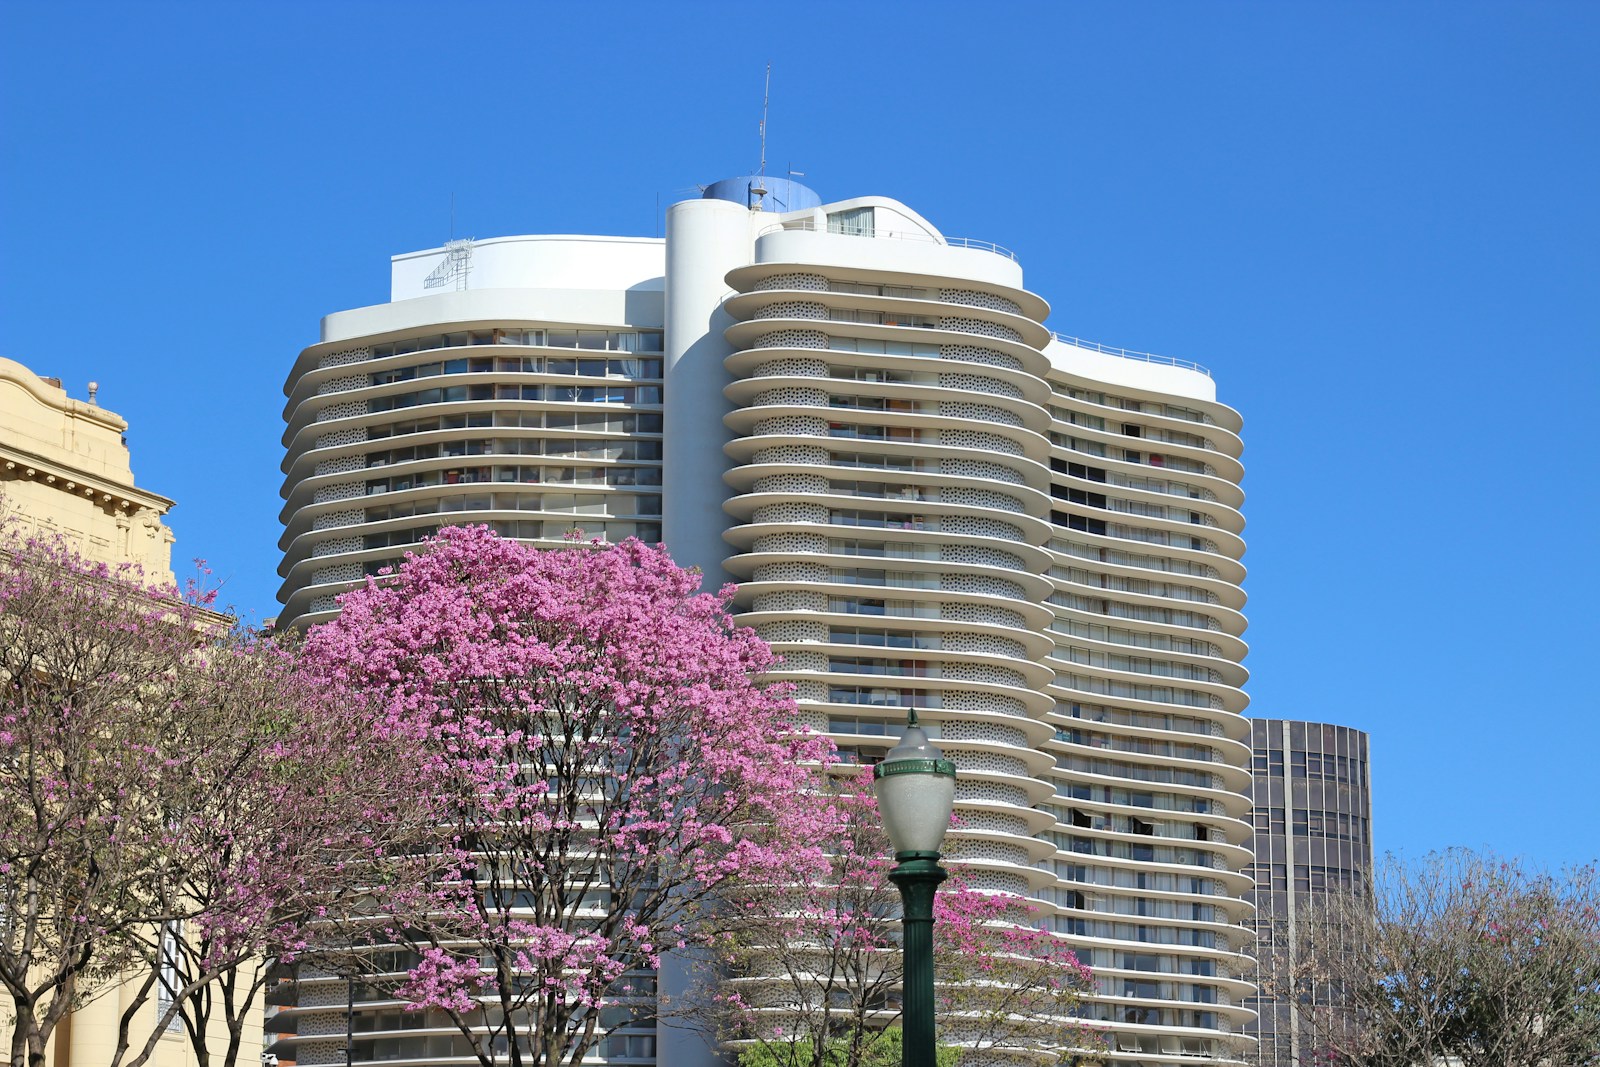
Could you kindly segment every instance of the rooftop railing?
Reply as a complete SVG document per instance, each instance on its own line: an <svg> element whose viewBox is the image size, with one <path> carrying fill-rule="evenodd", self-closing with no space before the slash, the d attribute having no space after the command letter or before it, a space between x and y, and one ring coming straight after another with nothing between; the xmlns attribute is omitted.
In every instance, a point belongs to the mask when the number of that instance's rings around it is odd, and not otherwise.
<svg viewBox="0 0 1600 1067"><path fill-rule="evenodd" d="M877 227L866 229L819 227L814 218L805 218L772 225L760 231L758 237L781 231L798 231L825 232L841 235L921 241L951 247L967 248L990 252L1017 261L1017 256L1010 250L993 242L964 238L938 237L922 232L906 232L885 230Z"/></svg>
<svg viewBox="0 0 1600 1067"><path fill-rule="evenodd" d="M1106 345L1069 335L1052 332L1053 339L1077 347L1117 357L1170 366L1196 371L1211 377L1211 372L1207 367L1196 362L1162 355L1125 349Z"/></svg>

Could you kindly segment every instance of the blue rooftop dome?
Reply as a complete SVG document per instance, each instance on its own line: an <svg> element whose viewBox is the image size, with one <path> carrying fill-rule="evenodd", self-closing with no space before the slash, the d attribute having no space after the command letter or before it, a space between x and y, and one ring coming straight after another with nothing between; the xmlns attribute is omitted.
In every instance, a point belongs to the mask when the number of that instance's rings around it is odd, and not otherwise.
<svg viewBox="0 0 1600 1067"><path fill-rule="evenodd" d="M721 180L706 187L702 198L724 200L767 211L781 213L820 207L822 203L820 196L810 188L787 178L768 176L745 175ZM756 194L756 189L766 189L765 197Z"/></svg>

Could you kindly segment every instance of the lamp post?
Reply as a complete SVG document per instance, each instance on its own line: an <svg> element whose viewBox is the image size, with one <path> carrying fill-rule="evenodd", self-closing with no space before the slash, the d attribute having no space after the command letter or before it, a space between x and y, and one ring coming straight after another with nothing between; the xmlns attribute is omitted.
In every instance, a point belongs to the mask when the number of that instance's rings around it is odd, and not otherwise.
<svg viewBox="0 0 1600 1067"><path fill-rule="evenodd" d="M932 1067L936 1062L932 929L934 893L948 873L939 865L940 850L953 810L956 768L928 739L911 708L904 736L874 771L875 795L898 864L888 875L901 892L903 907L903 1067Z"/></svg>

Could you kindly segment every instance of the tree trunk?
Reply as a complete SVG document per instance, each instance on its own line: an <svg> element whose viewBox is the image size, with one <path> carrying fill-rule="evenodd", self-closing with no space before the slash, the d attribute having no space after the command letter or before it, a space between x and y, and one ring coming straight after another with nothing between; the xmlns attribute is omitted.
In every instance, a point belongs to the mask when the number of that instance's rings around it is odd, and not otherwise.
<svg viewBox="0 0 1600 1067"><path fill-rule="evenodd" d="M33 1018L32 1004L20 996L13 996L14 1024L12 1033L10 1062L13 1067L28 1067L28 1037L32 1028Z"/></svg>

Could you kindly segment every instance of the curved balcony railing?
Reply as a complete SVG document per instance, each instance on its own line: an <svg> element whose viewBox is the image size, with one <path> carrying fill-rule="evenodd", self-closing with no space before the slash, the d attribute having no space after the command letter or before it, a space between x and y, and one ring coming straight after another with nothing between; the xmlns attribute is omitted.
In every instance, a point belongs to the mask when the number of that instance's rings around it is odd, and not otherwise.
<svg viewBox="0 0 1600 1067"><path fill-rule="evenodd" d="M993 242L972 239L935 236L923 232L887 230L876 226L869 230L859 231L817 226L815 218L803 218L775 224L760 231L757 238L774 233L788 231L823 232L839 236L854 236L867 238L909 240L951 247L974 249L993 253L1017 262L1017 256L1011 250Z"/></svg>
<svg viewBox="0 0 1600 1067"><path fill-rule="evenodd" d="M1103 354L1150 363L1172 366L1198 372L1210 377L1212 372L1205 366L1193 361L1151 353L1104 345L1100 343L1073 336L1052 331L1052 338L1059 342Z"/></svg>

